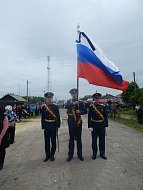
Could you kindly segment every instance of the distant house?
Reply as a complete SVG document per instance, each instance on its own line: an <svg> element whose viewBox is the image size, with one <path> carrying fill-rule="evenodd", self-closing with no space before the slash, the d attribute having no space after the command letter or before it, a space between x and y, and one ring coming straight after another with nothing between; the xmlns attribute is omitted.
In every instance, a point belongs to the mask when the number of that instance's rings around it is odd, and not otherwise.
<svg viewBox="0 0 143 190"><path fill-rule="evenodd" d="M89 98L88 97L87 102L92 102L93 100L93 98Z"/></svg>
<svg viewBox="0 0 143 190"><path fill-rule="evenodd" d="M110 100L111 102L115 101L115 97L114 96L110 94L105 94L107 95L103 95L100 100L102 102L106 102Z"/></svg>
<svg viewBox="0 0 143 190"><path fill-rule="evenodd" d="M0 99L0 104L5 106L6 105L14 105L14 104L18 105L22 105L27 103L27 100L26 100L20 96L12 94L8 94L6 95Z"/></svg>
<svg viewBox="0 0 143 190"><path fill-rule="evenodd" d="M121 94L119 94L115 96L115 101L121 103L119 104L123 104L123 101L121 97Z"/></svg>

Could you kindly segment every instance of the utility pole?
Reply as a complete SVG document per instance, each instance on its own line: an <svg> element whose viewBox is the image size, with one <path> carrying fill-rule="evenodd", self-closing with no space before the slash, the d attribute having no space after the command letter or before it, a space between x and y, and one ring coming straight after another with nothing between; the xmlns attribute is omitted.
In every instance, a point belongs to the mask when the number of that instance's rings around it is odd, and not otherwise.
<svg viewBox="0 0 143 190"><path fill-rule="evenodd" d="M136 76L134 71L133 74L134 83L136 83Z"/></svg>
<svg viewBox="0 0 143 190"><path fill-rule="evenodd" d="M28 102L28 83L29 83L27 79L27 104Z"/></svg>
<svg viewBox="0 0 143 190"><path fill-rule="evenodd" d="M28 93L30 96L30 90L28 84L29 86L30 81L27 80L27 104L28 102Z"/></svg>
<svg viewBox="0 0 143 190"><path fill-rule="evenodd" d="M47 87L46 89L49 93L50 87L50 56L47 56L48 65L47 68L47 86L46 84Z"/></svg>

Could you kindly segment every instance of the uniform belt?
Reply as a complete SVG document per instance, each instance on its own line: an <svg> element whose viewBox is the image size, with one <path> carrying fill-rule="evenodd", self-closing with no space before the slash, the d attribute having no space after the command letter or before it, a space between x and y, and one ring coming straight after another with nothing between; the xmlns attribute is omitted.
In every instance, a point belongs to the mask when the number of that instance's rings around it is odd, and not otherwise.
<svg viewBox="0 0 143 190"><path fill-rule="evenodd" d="M98 123L103 122L103 120L92 120L93 122Z"/></svg>
<svg viewBox="0 0 143 190"><path fill-rule="evenodd" d="M51 123L56 121L54 120L49 120L45 119L45 121Z"/></svg>

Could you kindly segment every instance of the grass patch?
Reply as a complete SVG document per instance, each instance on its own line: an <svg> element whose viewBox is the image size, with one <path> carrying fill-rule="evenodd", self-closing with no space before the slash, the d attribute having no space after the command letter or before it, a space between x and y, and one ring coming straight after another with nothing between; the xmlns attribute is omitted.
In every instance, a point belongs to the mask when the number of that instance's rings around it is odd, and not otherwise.
<svg viewBox="0 0 143 190"><path fill-rule="evenodd" d="M136 121L138 120L132 119L119 118L115 117L117 118L113 118L109 117L110 119L119 123L123 124L127 126L135 129L143 132L143 124L140 124Z"/></svg>
<svg viewBox="0 0 143 190"><path fill-rule="evenodd" d="M126 115L132 115L136 116L136 111L130 108L124 108L121 112L121 114Z"/></svg>

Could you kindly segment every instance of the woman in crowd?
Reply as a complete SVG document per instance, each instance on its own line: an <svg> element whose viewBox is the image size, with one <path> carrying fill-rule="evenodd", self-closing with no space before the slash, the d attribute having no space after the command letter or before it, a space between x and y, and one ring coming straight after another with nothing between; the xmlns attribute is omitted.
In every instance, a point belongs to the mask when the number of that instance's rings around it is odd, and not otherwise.
<svg viewBox="0 0 143 190"><path fill-rule="evenodd" d="M15 133L16 123L18 120L17 121L17 116L13 105L13 108L11 105L7 105L5 108L5 112L6 110L5 114L8 118L9 124L9 130L8 128L9 136L9 143L11 144L15 143Z"/></svg>
<svg viewBox="0 0 143 190"><path fill-rule="evenodd" d="M4 114L4 110L0 105L0 170L4 169L3 168L4 162L6 151L6 149L9 145L9 141L8 126L8 119L6 115Z"/></svg>

